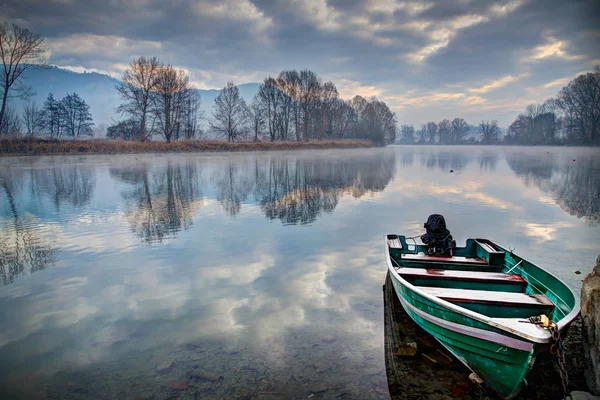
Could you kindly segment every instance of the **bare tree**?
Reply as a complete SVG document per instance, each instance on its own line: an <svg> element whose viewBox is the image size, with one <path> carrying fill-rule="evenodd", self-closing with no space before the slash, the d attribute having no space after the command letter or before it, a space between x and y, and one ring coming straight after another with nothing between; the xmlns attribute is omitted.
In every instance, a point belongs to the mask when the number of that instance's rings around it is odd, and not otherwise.
<svg viewBox="0 0 600 400"><path fill-rule="evenodd" d="M117 85L117 89L124 103L117 108L118 113L137 119L140 124L140 140L145 141L147 137L146 125L151 103L151 94L155 89L157 85L157 75L160 69L161 65L156 57L147 58L142 56L132 61L125 72L121 83Z"/></svg>
<svg viewBox="0 0 600 400"><path fill-rule="evenodd" d="M173 137L177 139L181 123L183 122L185 108L192 91L188 75L182 70L178 70L169 65L159 67L156 76L156 85L152 93L153 101L153 113L161 128L160 132L165 139L167 143L170 143Z"/></svg>
<svg viewBox="0 0 600 400"><path fill-rule="evenodd" d="M89 106L78 94L73 93L62 99L60 103L64 118L65 126L65 130L68 135L72 137L77 138L84 136L88 136L92 134L94 125Z"/></svg>
<svg viewBox="0 0 600 400"><path fill-rule="evenodd" d="M15 111L11 107L7 107L5 111L5 116L0 127L0 136L18 136L21 134L22 128L21 120Z"/></svg>
<svg viewBox="0 0 600 400"><path fill-rule="evenodd" d="M571 133L577 133L584 143L595 143L600 142L600 66L596 66L592 72L580 75L572 81L560 91L556 105L563 111L571 126Z"/></svg>
<svg viewBox="0 0 600 400"><path fill-rule="evenodd" d="M351 127L356 118L356 114L351 106L346 102L340 99L339 99L334 103L333 114L333 128L334 132L333 136L337 138L343 138L348 136Z"/></svg>
<svg viewBox="0 0 600 400"><path fill-rule="evenodd" d="M438 127L436 123L432 121L431 121L426 124L426 130L428 139L429 137L429 143L434 145L436 137L438 129Z"/></svg>
<svg viewBox="0 0 600 400"><path fill-rule="evenodd" d="M438 130L439 142L440 144L444 144L448 143L450 139L451 129L451 121L447 119L444 119L438 123Z"/></svg>
<svg viewBox="0 0 600 400"><path fill-rule="evenodd" d="M321 87L321 81L314 72L307 70L302 70L300 73L300 78L299 95L302 129L302 137L305 141L309 141L310 137L310 125L313 120L318 98Z"/></svg>
<svg viewBox="0 0 600 400"><path fill-rule="evenodd" d="M258 105L266 121L270 140L273 141L277 138L277 126L280 96L279 95L279 90L275 79L271 77L266 77L262 85L261 84L257 93Z"/></svg>
<svg viewBox="0 0 600 400"><path fill-rule="evenodd" d="M401 142L407 144L413 144L415 139L415 130L413 125L401 125L400 129L401 135Z"/></svg>
<svg viewBox="0 0 600 400"><path fill-rule="evenodd" d="M499 142L501 134L500 128L497 120L490 121L481 121L479 126L479 130L482 136L482 142L486 144L494 144Z"/></svg>
<svg viewBox="0 0 600 400"><path fill-rule="evenodd" d="M42 132L44 125L43 112L37 105L35 102L26 102L23 106L23 112L22 116L26 131L26 135L32 136Z"/></svg>
<svg viewBox="0 0 600 400"><path fill-rule="evenodd" d="M227 138L228 142L232 142L245 134L248 116L249 115L248 108L243 98L240 96L238 87L232 82L228 82L226 86L221 91L215 100L213 115L213 119L211 122L211 128L220 135Z"/></svg>
<svg viewBox="0 0 600 400"><path fill-rule="evenodd" d="M2 124L5 116L10 89L15 89L22 98L27 92L28 87L22 86L12 88L27 69L38 66L43 66L47 64L46 53L47 49L44 43L44 39L37 34L25 28L21 28L15 24L9 25L0 22L0 55L3 65L2 78L1 76L0 87L3 91L0 112L0 127Z"/></svg>
<svg viewBox="0 0 600 400"><path fill-rule="evenodd" d="M277 86L278 108L277 116L278 134L279 139L284 140L288 139L290 132L290 126L293 117L294 131L297 137L299 130L299 112L300 114L299 103L300 87L301 79L300 74L295 70L290 70L281 72L275 81Z"/></svg>
<svg viewBox="0 0 600 400"><path fill-rule="evenodd" d="M250 109L251 114L250 116L252 124L252 129L254 133L254 142L258 141L260 136L261 138L264 134L264 129L267 122L265 116L262 111L261 106L261 99L258 92L254 97Z"/></svg>
<svg viewBox="0 0 600 400"><path fill-rule="evenodd" d="M421 128L418 132L419 138L419 143L422 144L426 142L427 132L427 125L422 123Z"/></svg>
<svg viewBox="0 0 600 400"><path fill-rule="evenodd" d="M320 101L318 107L318 118L320 123L317 132L317 136L322 138L323 137L332 138L334 134L334 111L339 99L339 94L334 83L330 81L323 83L321 88Z"/></svg>
<svg viewBox="0 0 600 400"><path fill-rule="evenodd" d="M203 115L201 108L201 97L199 91L191 89L184 104L183 114L182 135L185 139L201 138L202 132L200 125L200 121Z"/></svg>
<svg viewBox="0 0 600 400"><path fill-rule="evenodd" d="M466 121L462 118L454 118L451 124L452 140L453 143L459 143L463 140L470 130L469 126Z"/></svg>

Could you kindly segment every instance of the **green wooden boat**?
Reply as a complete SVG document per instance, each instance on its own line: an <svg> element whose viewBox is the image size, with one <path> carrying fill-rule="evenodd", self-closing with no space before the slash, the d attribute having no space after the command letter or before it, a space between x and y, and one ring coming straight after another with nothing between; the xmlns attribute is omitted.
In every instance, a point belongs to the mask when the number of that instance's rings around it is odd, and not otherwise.
<svg viewBox="0 0 600 400"><path fill-rule="evenodd" d="M577 316L580 310L579 300L570 287L550 273L497 244L487 239L468 239L465 247L456 247L452 256L439 256L429 255L427 246L414 243L409 244L406 237L397 235L386 235L385 240L387 264L395 291L404 309L415 322L432 335L459 360L474 372L502 397L508 399L515 397L526 383L530 372L539 364L551 358L549 350L553 341L548 328L529 322L528 318L545 315L556 324L563 338L568 327Z"/></svg>

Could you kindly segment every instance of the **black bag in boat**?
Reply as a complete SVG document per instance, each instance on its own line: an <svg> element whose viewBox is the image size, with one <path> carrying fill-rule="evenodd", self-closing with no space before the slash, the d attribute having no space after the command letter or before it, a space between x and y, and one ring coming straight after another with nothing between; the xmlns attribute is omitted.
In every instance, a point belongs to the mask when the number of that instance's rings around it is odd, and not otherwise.
<svg viewBox="0 0 600 400"><path fill-rule="evenodd" d="M445 220L443 216L438 214L433 214L429 216L427 221L424 225L426 232L421 238L422 242L428 246L430 254L440 255L447 254L452 255L456 244L446 226Z"/></svg>

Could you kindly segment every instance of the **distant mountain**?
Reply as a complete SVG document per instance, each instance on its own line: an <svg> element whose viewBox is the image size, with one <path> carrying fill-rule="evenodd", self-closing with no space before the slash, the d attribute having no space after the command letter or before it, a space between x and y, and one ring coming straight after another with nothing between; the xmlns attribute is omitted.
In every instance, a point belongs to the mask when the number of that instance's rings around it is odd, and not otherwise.
<svg viewBox="0 0 600 400"><path fill-rule="evenodd" d="M28 69L24 74L22 83L31 86L36 93L32 99L41 107L49 93L53 93L55 99L61 99L69 93L78 93L88 104L96 125L103 123L107 125L121 118L114 110L122 103L115 87L120 81L110 76L93 72L87 73L79 73L56 67L41 69ZM207 90L199 90L202 100L202 109L204 113L204 123L211 114L215 98L219 95L220 89L211 89ZM246 102L250 103L259 87L260 83L248 83L239 85L240 93ZM11 101L12 106L20 113L22 109L22 101L16 99Z"/></svg>

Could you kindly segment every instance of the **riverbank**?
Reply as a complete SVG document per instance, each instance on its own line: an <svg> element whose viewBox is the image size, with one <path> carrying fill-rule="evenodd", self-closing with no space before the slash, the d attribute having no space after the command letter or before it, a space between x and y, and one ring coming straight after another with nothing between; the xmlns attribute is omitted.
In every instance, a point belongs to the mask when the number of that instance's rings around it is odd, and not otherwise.
<svg viewBox="0 0 600 400"><path fill-rule="evenodd" d="M177 153L204 152L237 151L295 150L316 149L341 149L374 147L373 142L366 140L317 140L306 142L290 141L262 142L230 142L214 140L183 140L170 143L154 141L140 142L132 142L120 140L97 139L93 140L65 140L26 138L18 139L0 139L0 156L36 155L97 154L162 153L170 152Z"/></svg>

